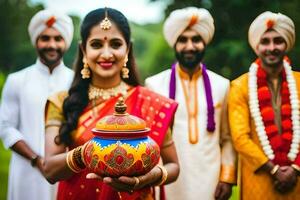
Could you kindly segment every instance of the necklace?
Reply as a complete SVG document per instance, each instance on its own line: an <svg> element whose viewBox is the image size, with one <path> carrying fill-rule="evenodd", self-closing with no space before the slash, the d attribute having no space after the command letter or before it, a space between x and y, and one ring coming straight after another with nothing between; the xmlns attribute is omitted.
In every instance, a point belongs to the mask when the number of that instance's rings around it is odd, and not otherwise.
<svg viewBox="0 0 300 200"><path fill-rule="evenodd" d="M262 69L259 60L251 64L249 71L249 79L248 83L249 93L249 105L251 114L254 120L258 137L264 152L270 160L280 160L286 158L293 162L296 158L298 153L300 138L300 128L299 103L295 80L289 63L285 60L283 64L284 68L282 73L281 94L282 101L281 104L281 121L282 135L278 134L279 127L274 123L274 112L272 108L271 99L271 93L267 86L266 74ZM274 151L283 146L288 146L289 148L284 156L282 154L274 155ZM284 141L286 145L282 145Z"/></svg>
<svg viewBox="0 0 300 200"><path fill-rule="evenodd" d="M115 97L119 95L120 94L124 96L126 95L128 87L126 83L122 81L121 80L120 84L115 87L106 89L96 87L91 84L89 85L88 94L89 100L94 100L98 99L107 100L111 98L111 97Z"/></svg>

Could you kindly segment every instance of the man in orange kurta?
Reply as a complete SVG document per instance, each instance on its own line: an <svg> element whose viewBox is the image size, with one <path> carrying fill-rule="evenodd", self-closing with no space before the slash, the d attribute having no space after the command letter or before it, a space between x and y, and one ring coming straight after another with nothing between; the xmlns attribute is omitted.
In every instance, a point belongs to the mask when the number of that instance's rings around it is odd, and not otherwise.
<svg viewBox="0 0 300 200"><path fill-rule="evenodd" d="M232 82L229 97L229 118L232 137L234 145L240 156L240 179L241 199L270 199L274 200L279 199L300 199L300 179L298 180L300 165L299 143L300 139L299 93L300 91L300 73L291 70L290 62L285 54L293 47L295 40L295 30L293 21L288 17L280 13L264 12L255 19L251 25L249 31L249 43L259 58L252 63L248 73L244 74Z"/></svg>

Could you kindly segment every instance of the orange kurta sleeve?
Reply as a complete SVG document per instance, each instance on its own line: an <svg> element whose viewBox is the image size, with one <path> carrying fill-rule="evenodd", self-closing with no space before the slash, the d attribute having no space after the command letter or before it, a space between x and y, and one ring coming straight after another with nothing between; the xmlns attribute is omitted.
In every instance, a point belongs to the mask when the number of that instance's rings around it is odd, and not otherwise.
<svg viewBox="0 0 300 200"><path fill-rule="evenodd" d="M296 81L297 90L298 94L298 98L300 101L300 72L295 72L294 70L293 74ZM294 163L295 164L299 166L300 166L300 148L299 146L299 151L295 160Z"/></svg>
<svg viewBox="0 0 300 200"><path fill-rule="evenodd" d="M230 91L229 96L229 101L228 105L229 113L229 121L232 137L233 142L236 150L244 161L254 172L258 169L265 163L269 160L268 159L260 147L258 141L253 141L254 135L257 137L253 123L251 119L249 107L248 102L248 73L231 82L231 90Z"/></svg>
<svg viewBox="0 0 300 200"><path fill-rule="evenodd" d="M231 137L230 132L228 118L228 100L229 86L229 82L228 85L228 89L224 98L224 101L222 105L221 122L220 142L221 148L221 168L219 180L222 182L231 183L231 184L235 184L237 183L237 179L236 172L237 172L236 165L236 153L233 146Z"/></svg>

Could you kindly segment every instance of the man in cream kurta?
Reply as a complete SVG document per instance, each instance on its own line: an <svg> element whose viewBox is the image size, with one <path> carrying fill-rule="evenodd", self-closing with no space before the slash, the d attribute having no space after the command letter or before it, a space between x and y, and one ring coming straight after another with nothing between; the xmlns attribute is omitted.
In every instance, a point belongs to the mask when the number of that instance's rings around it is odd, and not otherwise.
<svg viewBox="0 0 300 200"><path fill-rule="evenodd" d="M71 43L73 34L73 26L71 18L48 10L44 10L37 13L32 19L28 28L32 43L36 48L38 55L36 63L20 71L10 74L7 79L3 89L0 113L0 135L5 147L13 149L10 165L8 196L8 200L47 200L54 199L54 188L46 180L42 175L43 171L42 167L44 152L44 109L48 96L58 91L66 90L70 87L74 72L65 66L62 60L63 53L67 50Z"/></svg>
<svg viewBox="0 0 300 200"><path fill-rule="evenodd" d="M174 48L178 62L174 63L172 68L146 79L146 86L163 95L174 99L179 102L179 106L175 116L173 128L172 132L180 163L180 175L175 183L166 186L166 195L167 199L178 200L186 199L191 200L198 200L227 199L230 197L232 184L236 183L235 172L235 163L236 157L232 145L228 126L227 115L227 94L229 90L229 80L226 79L206 69L205 65L201 62L206 45L211 41L214 33L214 26L213 19L207 10L193 7L173 11L167 19L164 25L164 35L169 45Z"/></svg>

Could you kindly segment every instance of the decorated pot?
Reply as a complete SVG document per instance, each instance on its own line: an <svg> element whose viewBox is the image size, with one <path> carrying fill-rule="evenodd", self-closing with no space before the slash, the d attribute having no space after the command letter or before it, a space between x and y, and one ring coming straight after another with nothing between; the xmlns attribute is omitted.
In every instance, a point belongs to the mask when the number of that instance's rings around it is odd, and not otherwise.
<svg viewBox="0 0 300 200"><path fill-rule="evenodd" d="M160 149L156 142L151 139L148 135L150 133L150 129L146 127L146 124L144 120L135 116L126 113L126 105L121 97L115 106L115 112L113 115L105 116L97 122L96 126L92 131L95 137L84 145L83 154L84 161L88 169L101 176L119 177L120 176L137 176L145 174L151 170L159 161L160 155Z"/></svg>

